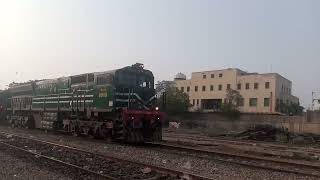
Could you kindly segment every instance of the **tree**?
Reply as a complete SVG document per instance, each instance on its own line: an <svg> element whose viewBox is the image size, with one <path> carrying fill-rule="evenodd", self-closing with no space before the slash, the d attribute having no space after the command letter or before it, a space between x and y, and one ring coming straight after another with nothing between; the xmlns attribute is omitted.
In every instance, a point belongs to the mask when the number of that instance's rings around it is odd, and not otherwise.
<svg viewBox="0 0 320 180"><path fill-rule="evenodd" d="M276 107L276 111L282 113L289 115L302 115L304 111L304 107L303 107L298 103L288 103L290 104L285 103L281 100L277 100Z"/></svg>
<svg viewBox="0 0 320 180"><path fill-rule="evenodd" d="M188 94L185 93L172 86L167 86L169 87L166 87L165 91L160 97L158 100L158 104L160 107L163 103L165 106L165 112L167 112L169 114L177 114L187 112L189 107L190 107ZM162 102L164 101L164 98L166 102ZM165 97L165 98L163 97L164 95Z"/></svg>
<svg viewBox="0 0 320 180"><path fill-rule="evenodd" d="M289 110L289 113L293 115L302 115L304 110L304 107L300 106L302 105L296 104L292 104L288 106Z"/></svg>
<svg viewBox="0 0 320 180"><path fill-rule="evenodd" d="M238 115L240 113L239 108L240 104L242 103L243 99L240 93L237 91L230 88L226 90L226 98L224 103L222 104L221 109L222 112L231 115Z"/></svg>
<svg viewBox="0 0 320 180"><path fill-rule="evenodd" d="M234 108L238 108L240 103L241 103L242 99L243 99L240 93L237 91L230 88L226 90L226 103L231 104Z"/></svg>
<svg viewBox="0 0 320 180"><path fill-rule="evenodd" d="M175 83L172 81L158 81L156 85L156 89L155 87L157 97L159 98L166 90L167 89L171 87L174 87Z"/></svg>

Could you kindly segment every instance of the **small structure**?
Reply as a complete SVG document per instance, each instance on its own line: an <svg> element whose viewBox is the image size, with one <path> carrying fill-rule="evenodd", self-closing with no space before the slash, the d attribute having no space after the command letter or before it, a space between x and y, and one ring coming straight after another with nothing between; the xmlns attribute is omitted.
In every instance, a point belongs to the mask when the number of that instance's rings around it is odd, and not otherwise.
<svg viewBox="0 0 320 180"><path fill-rule="evenodd" d="M185 74L181 73L179 73L175 76L174 81L185 80L187 79Z"/></svg>

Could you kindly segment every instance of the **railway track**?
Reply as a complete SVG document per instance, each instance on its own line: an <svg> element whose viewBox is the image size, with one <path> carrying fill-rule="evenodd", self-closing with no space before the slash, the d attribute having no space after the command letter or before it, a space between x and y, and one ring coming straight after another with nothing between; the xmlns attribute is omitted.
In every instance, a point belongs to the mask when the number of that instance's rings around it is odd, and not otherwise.
<svg viewBox="0 0 320 180"><path fill-rule="evenodd" d="M46 141L40 140L33 138L29 138L14 134L5 132L0 132L0 144L9 148L11 148L21 152L30 154L38 158L41 158L51 162L60 164L66 167L76 169L80 172L87 174L94 179L109 179L113 180L128 179L146 179L150 180L165 179L171 180L172 179L182 179L205 180L210 180L210 178L200 176L192 173L175 170L143 163L125 160L112 155L95 153L77 148Z"/></svg>
<svg viewBox="0 0 320 180"><path fill-rule="evenodd" d="M12 150L19 151L23 153L31 155L37 158L38 159L42 159L55 163L64 167L75 169L76 169L77 172L83 174L81 175L86 175L86 178L102 179L113 180L117 180L119 179L109 176L105 175L92 171L89 170L79 166L75 165L59 160L55 159L51 157L47 156L37 153L30 151L24 149L7 143L1 142L0 143L1 145L9 148Z"/></svg>
<svg viewBox="0 0 320 180"><path fill-rule="evenodd" d="M178 153L186 152L186 153L204 158L216 160L229 163L238 164L244 166L269 170L288 173L291 173L319 178L320 178L320 164L306 161L299 161L268 157L261 156L251 155L240 153L234 153L222 151L214 150L209 150L204 148L198 147L194 147L163 142L164 143L148 143L151 147L158 148L162 150L176 151Z"/></svg>
<svg viewBox="0 0 320 180"><path fill-rule="evenodd" d="M320 148L314 147L293 146L289 145L281 144L277 144L270 142L264 142L248 140L242 141L244 140L237 140L221 138L216 138L199 135L178 134L170 133L165 133L163 139L167 141L187 142L186 143L190 142L191 145L197 145L210 147L217 146L221 146L219 145L226 146L234 145L238 146L257 147L264 149L272 150L286 153L286 152L306 154L310 155L312 154L315 156L320 156ZM271 157L272 153L270 153Z"/></svg>
<svg viewBox="0 0 320 180"><path fill-rule="evenodd" d="M146 147L159 151L164 152L168 151L168 153L185 154L189 156L194 156L207 159L212 159L213 160L231 164L236 164L247 167L255 169L262 169L271 170L275 172L293 173L295 174L313 177L316 178L320 178L320 173L318 173L320 166L316 165L312 163L302 163L299 161L289 161L270 158L266 157L256 156L250 156L237 153L230 153L218 151L214 151L205 149L195 146L193 147L175 144L163 143L151 143ZM157 173L161 176L146 177L141 179L179 179L179 177L190 177L190 179L210 179L186 172L177 171L170 169L161 167L157 167L147 164L124 160L115 156L106 154L98 154L75 148L41 140L34 139L34 137L29 138L21 137L23 135L13 135L13 136L25 139L31 141L35 141L50 145L54 147L66 147L71 150L79 151L86 154L87 153L94 155L99 156L106 159L117 162L118 161L132 163L137 169L147 167ZM12 135L12 132L0 132L0 141L1 139L1 134L4 136ZM122 178L117 177L120 179L129 179L127 178Z"/></svg>

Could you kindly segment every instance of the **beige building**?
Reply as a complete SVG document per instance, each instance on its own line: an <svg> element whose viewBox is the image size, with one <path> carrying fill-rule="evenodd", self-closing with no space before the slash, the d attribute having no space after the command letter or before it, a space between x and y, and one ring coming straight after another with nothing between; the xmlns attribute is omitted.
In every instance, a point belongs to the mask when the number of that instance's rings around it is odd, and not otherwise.
<svg viewBox="0 0 320 180"><path fill-rule="evenodd" d="M243 98L239 103L240 112L257 113L276 113L281 111L281 106L292 104L299 104L299 99L292 95L292 82L289 80L276 73L261 74L255 73L248 73L238 69L231 69L199 72L193 72L190 79L186 79L186 76L180 73L176 77L174 81L177 88L189 94L191 107L190 110L194 111L199 109L207 111L219 111L221 104L225 101L226 95L226 90L229 88L236 90L241 94Z"/></svg>

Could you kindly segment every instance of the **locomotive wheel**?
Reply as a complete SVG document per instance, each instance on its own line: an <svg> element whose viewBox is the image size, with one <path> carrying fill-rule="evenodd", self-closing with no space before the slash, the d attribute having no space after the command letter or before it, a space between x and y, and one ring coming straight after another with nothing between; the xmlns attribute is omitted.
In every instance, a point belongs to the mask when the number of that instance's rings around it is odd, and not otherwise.
<svg viewBox="0 0 320 180"><path fill-rule="evenodd" d="M128 141L129 143L133 143L135 140L135 138L134 133L132 129L129 129L128 132Z"/></svg>
<svg viewBox="0 0 320 180"><path fill-rule="evenodd" d="M125 137L125 132L122 119L121 118L120 116L119 119L115 120L114 122L114 126L112 132L112 141L116 141L115 142L117 141L126 140Z"/></svg>
<svg viewBox="0 0 320 180"><path fill-rule="evenodd" d="M129 132L128 128L123 128L123 139L124 141L128 141L129 133Z"/></svg>
<svg viewBox="0 0 320 180"><path fill-rule="evenodd" d="M30 115L27 122L25 126L26 129L30 129L28 128L33 129L35 128L35 122L34 117Z"/></svg>
<svg viewBox="0 0 320 180"><path fill-rule="evenodd" d="M155 130L153 134L153 141L162 141L162 128L161 127L157 127L156 129L155 127Z"/></svg>
<svg viewBox="0 0 320 180"><path fill-rule="evenodd" d="M144 141L144 137L141 129L138 129L137 132L137 142L139 143L143 143Z"/></svg>
<svg viewBox="0 0 320 180"><path fill-rule="evenodd" d="M72 136L76 137L80 136L79 127L77 126L75 126L75 131L72 132Z"/></svg>
<svg viewBox="0 0 320 180"><path fill-rule="evenodd" d="M158 135L159 137L158 136L158 141L162 141L162 128L160 127L159 126L158 133L159 131Z"/></svg>
<svg viewBox="0 0 320 180"><path fill-rule="evenodd" d="M100 129L98 129L93 133L93 137L96 139L100 139L101 138L100 133Z"/></svg>
<svg viewBox="0 0 320 180"><path fill-rule="evenodd" d="M144 142L144 139L143 134L140 129L129 129L128 131L127 142L132 143L140 143Z"/></svg>
<svg viewBox="0 0 320 180"><path fill-rule="evenodd" d="M157 128L156 128L153 133L152 137L152 141L157 141L158 137L158 133Z"/></svg>
<svg viewBox="0 0 320 180"><path fill-rule="evenodd" d="M80 135L78 133L74 131L73 133L72 131L72 136L77 137Z"/></svg>

